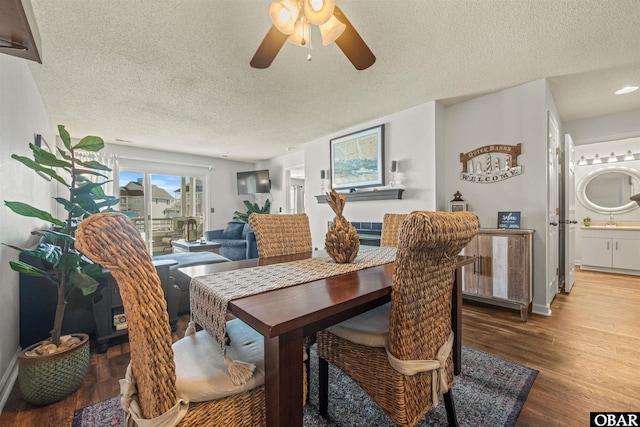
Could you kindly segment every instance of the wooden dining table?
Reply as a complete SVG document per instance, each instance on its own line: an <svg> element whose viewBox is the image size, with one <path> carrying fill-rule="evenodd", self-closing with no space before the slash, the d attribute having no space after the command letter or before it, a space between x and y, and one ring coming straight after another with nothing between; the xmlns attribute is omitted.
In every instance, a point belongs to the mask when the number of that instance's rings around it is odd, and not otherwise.
<svg viewBox="0 0 640 427"><path fill-rule="evenodd" d="M393 262L352 272L231 300L228 305L228 310L264 336L265 391L267 426L302 426L303 410L303 371L300 365L304 337L390 301L392 280L395 267ZM320 251L279 257L252 259L179 268L179 271L192 278L227 271L306 259L315 256L326 256ZM455 374L460 374L461 342L461 315L462 295L460 283L462 267L473 262L474 257L459 255L452 296L452 328L454 333L453 357Z"/></svg>

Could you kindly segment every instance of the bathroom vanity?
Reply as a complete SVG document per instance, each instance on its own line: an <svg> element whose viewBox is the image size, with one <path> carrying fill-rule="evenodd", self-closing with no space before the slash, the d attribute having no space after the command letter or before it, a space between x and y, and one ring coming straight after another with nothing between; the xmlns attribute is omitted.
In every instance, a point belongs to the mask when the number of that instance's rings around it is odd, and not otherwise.
<svg viewBox="0 0 640 427"><path fill-rule="evenodd" d="M615 226L593 223L591 226L581 226L582 237L581 239L582 261L581 269L592 270L627 274L640 275L640 223L619 223Z"/></svg>
<svg viewBox="0 0 640 427"><path fill-rule="evenodd" d="M619 165L607 165L591 171L579 181L576 191L577 199L589 212L600 216L601 221L592 221L587 225L583 222L580 228L580 235L576 244L580 245L581 253L581 269L636 275L640 275L640 222L635 214L639 206L631 197L640 191L640 172L638 168ZM626 214L626 220L618 220L621 214Z"/></svg>

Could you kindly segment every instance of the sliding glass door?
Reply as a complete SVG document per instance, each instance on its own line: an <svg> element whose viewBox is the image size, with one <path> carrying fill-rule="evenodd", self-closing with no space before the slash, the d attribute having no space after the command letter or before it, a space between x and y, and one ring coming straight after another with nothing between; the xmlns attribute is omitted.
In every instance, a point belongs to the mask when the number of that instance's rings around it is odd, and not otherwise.
<svg viewBox="0 0 640 427"><path fill-rule="evenodd" d="M143 236L151 253L155 255L165 253L170 253L172 249L171 242L178 239L197 240L203 235L204 214L203 179L194 177L121 169L119 175L120 197L120 210L132 219Z"/></svg>

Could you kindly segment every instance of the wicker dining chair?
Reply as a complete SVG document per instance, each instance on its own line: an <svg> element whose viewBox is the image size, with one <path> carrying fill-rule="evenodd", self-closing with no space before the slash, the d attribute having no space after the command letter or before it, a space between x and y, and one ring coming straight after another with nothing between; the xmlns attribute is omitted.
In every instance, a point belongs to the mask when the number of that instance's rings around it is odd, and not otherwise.
<svg viewBox="0 0 640 427"><path fill-rule="evenodd" d="M414 426L443 393L449 425L457 425L453 401L448 387L452 386L454 381L451 349L453 333L451 329L451 300L457 255L478 231L478 218L470 212L449 213L416 211L410 214L403 223L396 257L390 307L386 314L381 310L372 310L317 333L317 347L320 377L319 394L321 414L326 415L328 403L328 363L335 365L355 381L386 412L393 422L400 426ZM425 371L422 365L417 372L408 372L404 361L428 361L439 369Z"/></svg>
<svg viewBox="0 0 640 427"><path fill-rule="evenodd" d="M380 246L385 247L397 247L402 223L406 218L409 214L394 214L386 213L383 218Z"/></svg>
<svg viewBox="0 0 640 427"><path fill-rule="evenodd" d="M252 230L255 234L259 257L262 258L312 252L312 245L309 221L307 214L260 214L252 213L249 218L249 223Z"/></svg>
<svg viewBox="0 0 640 427"><path fill-rule="evenodd" d="M262 214L252 213L249 218L250 227L255 234L259 257L261 258L308 253L312 253L312 244L309 220L307 214ZM307 377L310 372L310 347L316 342L315 334L304 337L303 345L307 356L305 363L305 369ZM307 382L307 393L311 384Z"/></svg>
<svg viewBox="0 0 640 427"><path fill-rule="evenodd" d="M109 212L91 215L79 225L76 237L76 247L92 260L109 269L118 284L127 320L131 359L126 378L136 382L137 392L129 409L128 395L123 395L122 402L129 417L132 412L144 419L153 419L169 412L175 423L184 426L261 426L266 424L264 385L263 337L239 319L227 322L227 330L231 343L226 349L227 357L256 364L253 376L244 384L236 385L231 381L220 346L204 329L178 340L173 345L166 306L159 279L143 240L130 219L121 213ZM171 413L176 407L187 415Z"/></svg>

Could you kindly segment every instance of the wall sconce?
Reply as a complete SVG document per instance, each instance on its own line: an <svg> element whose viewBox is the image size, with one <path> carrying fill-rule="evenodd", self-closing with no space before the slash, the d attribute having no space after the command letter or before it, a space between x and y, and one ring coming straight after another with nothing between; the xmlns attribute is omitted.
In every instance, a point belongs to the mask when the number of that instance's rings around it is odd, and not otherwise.
<svg viewBox="0 0 640 427"><path fill-rule="evenodd" d="M613 163L623 161L631 161L636 160L636 155L640 160L640 153L635 154L630 150L628 150L624 157L618 156L613 152L605 158L606 163ZM579 166L599 164L603 164L603 159L597 154L591 159L587 159L583 156L575 163Z"/></svg>

